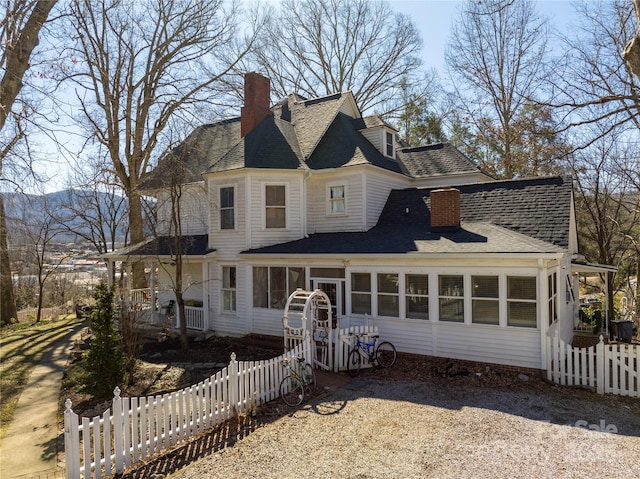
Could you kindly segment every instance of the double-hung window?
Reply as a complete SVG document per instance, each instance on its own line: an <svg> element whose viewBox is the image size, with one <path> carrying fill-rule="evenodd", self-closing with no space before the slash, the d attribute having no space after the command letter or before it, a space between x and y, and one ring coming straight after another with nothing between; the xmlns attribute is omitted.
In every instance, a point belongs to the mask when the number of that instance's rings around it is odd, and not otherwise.
<svg viewBox="0 0 640 479"><path fill-rule="evenodd" d="M222 271L222 308L223 312L236 312L236 267L232 266L223 266Z"/></svg>
<svg viewBox="0 0 640 479"><path fill-rule="evenodd" d="M235 208L234 202L235 196L234 187L222 187L220 190L220 229L235 229Z"/></svg>
<svg viewBox="0 0 640 479"><path fill-rule="evenodd" d="M345 189L344 185L340 185L336 186L329 186L329 214L334 215L338 215L345 214L346 210L345 203Z"/></svg>
<svg viewBox="0 0 640 479"><path fill-rule="evenodd" d="M385 153L387 157L393 157L394 155L394 141L393 134L389 131L385 132Z"/></svg>
<svg viewBox="0 0 640 479"><path fill-rule="evenodd" d="M265 185L265 224L266 228L286 228L286 190L285 185Z"/></svg>
<svg viewBox="0 0 640 479"><path fill-rule="evenodd" d="M508 313L507 322L508 326L528 327L534 328L537 327L537 310L536 277L530 276L509 276L507 279L507 299Z"/></svg>

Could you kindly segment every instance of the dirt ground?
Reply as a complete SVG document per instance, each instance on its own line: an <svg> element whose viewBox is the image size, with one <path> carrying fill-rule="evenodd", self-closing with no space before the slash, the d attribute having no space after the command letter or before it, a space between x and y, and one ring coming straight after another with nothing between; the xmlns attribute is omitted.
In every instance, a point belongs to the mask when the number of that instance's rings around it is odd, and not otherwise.
<svg viewBox="0 0 640 479"><path fill-rule="evenodd" d="M563 388L549 384L537 374L530 371L507 370L485 364L477 364L447 359L405 354L399 354L397 364L389 369L363 370L355 383L345 374L324 376L322 380L325 386L311 401L312 409L303 408L301 413L292 416L279 400L261 406L257 416L234 419L187 443L138 465L127 471L123 478L164 478L183 469L213 455L222 454L230 448L236 448L237 443L261 430L302 415L314 422L313 409L336 402L333 395L351 391L355 396L349 399L349 404L365 404L365 409L372 408L357 381L373 381L387 393L391 388L401 391L394 401L404 397L403 384L422 384L431 391L440 390L444 396L466 394L471 390L479 397L493 397L507 405L509 395L516 394L519 401L539 401L531 398L551 398L552 403L557 402L557 395L571 404L568 410L573 410L583 403L593 403L594 411L601 407L603 411L622 411L638 422L640 417L640 400L613 396L599 396L594 392L577 389ZM141 361L136 377L126 390L127 396L143 396L171 391L192 385L210 376L227 365L233 352L238 360L269 359L282 353L282 347L276 342L263 341L260 337L246 342L226 337L213 337L206 341L191 341L188 353L181 352L178 340L169 339L163 342L154 341L146 343L139 356ZM75 405L79 401L84 414L90 416L98 413L110 406L110 401L97 405L88 399L76 396ZM441 411L428 411L424 413L440 416ZM246 477L247 471L240 471L238 477ZM196 473L188 477L206 477ZM451 417L451 423L454 428L456 419ZM375 404L382 410L387 406ZM622 418L616 417L616 421L623 423Z"/></svg>

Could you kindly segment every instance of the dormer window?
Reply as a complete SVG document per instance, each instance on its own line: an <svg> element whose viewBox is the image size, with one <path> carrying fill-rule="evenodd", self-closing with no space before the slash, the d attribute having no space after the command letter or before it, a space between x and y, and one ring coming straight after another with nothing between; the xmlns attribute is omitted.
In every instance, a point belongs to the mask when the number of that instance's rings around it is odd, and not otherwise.
<svg viewBox="0 0 640 479"><path fill-rule="evenodd" d="M394 136L391 132L387 131L385 133L385 155L392 158L394 157Z"/></svg>

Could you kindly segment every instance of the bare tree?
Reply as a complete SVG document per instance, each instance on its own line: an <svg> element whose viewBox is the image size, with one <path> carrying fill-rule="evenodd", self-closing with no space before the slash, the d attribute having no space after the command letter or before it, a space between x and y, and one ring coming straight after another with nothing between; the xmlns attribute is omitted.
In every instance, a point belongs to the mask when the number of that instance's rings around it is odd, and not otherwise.
<svg viewBox="0 0 640 479"><path fill-rule="evenodd" d="M127 214L128 202L114 174L104 168L104 163L99 161L82 168L78 167L70 179L64 206L55 214L58 220L68 232L73 234L80 239L91 244L98 253L103 254L115 250L117 246L128 243L128 233Z"/></svg>
<svg viewBox="0 0 640 479"><path fill-rule="evenodd" d="M421 64L419 55L422 42L418 29L409 16L394 13L387 2L376 0L283 0L277 11L263 29L258 43L250 58L251 64L270 78L274 92L281 97L294 92L311 98L351 90L361 110L377 111L382 114L396 112L402 107L401 93L403 85L417 86L421 80L419 68Z"/></svg>
<svg viewBox="0 0 640 479"><path fill-rule="evenodd" d="M575 147L585 147L621 127L637 131L640 127L640 93L638 80L623 57L624 49L635 31L635 16L631 0L613 0L609 3L595 2L576 4L579 25L572 30L571 36L565 36L563 46L566 55L563 63L557 62L557 74L553 75L556 98L551 106L563 112L565 120L564 130L574 130L597 123L599 127L587 130L592 135L597 132L597 136L582 135L583 140Z"/></svg>
<svg viewBox="0 0 640 479"><path fill-rule="evenodd" d="M640 211L637 207L638 203L638 190L618 171L617 164L628 161L638 161L637 149L626 144L620 131L603 136L594 132L599 139L591 144L588 148L576 151L571 157L572 170L575 181L577 219L581 250L588 260L619 267L618 276L608 275L604 278L608 285L609 295L607 302L609 317L614 319L614 295L627 278L629 271L636 269L637 238L640 222Z"/></svg>
<svg viewBox="0 0 640 479"><path fill-rule="evenodd" d="M521 155L516 146L522 132L517 123L519 117L541 91L545 80L544 71L548 34L547 21L538 14L532 1L524 0L515 2L502 0L477 1L468 0L453 27L445 55L458 114L471 128L472 132L486 147L481 166L498 176L507 178L528 173L523 162L529 152Z"/></svg>
<svg viewBox="0 0 640 479"><path fill-rule="evenodd" d="M623 57L628 64L631 71L640 79L640 0L633 0L633 4L635 13L636 23L638 30L634 36L628 41L623 52Z"/></svg>
<svg viewBox="0 0 640 479"><path fill-rule="evenodd" d="M0 178L4 177L3 170L6 157L25 136L25 131L21 121L21 114L17 114L13 132L9 134L5 126L23 85L25 75L30 66L30 59L34 50L38 44L40 31L56 3L56 0L42 0L38 1L28 0L8 0L5 4L5 13L4 20L0 22L0 41L3 47L0 54L0 64L3 73L0 82L0 132L2 133L3 143L0 148ZM0 325L8 324L12 319L17 317L8 247L6 222L3 199L0 192Z"/></svg>
<svg viewBox="0 0 640 479"><path fill-rule="evenodd" d="M19 228L26 255L25 262L34 269L33 273L37 280L37 315L36 322L41 321L41 313L45 298L45 285L55 274L61 264L68 258L69 254L59 252L54 255L53 246L57 236L61 233L61 228L52 214L46 196L35 196L23 203L24 208L21 212L21 217L16 224Z"/></svg>
<svg viewBox="0 0 640 479"><path fill-rule="evenodd" d="M129 201L129 215L130 241L135 244L144 240L142 205L138 185L157 155L167 144L163 135L168 125L193 121L197 103L213 104L226 93L216 88L221 86L220 80L228 74L251 45L251 37L233 56L230 52L238 34L239 10L233 2L227 9L222 0L199 2L184 0L137 1L129 0L74 0L72 8L75 43L67 53L77 60L71 79L75 82L77 97L82 115L81 121L88 127L90 138L107 150L110 165ZM144 275L140 264L134 271L134 286L144 286Z"/></svg>
<svg viewBox="0 0 640 479"><path fill-rule="evenodd" d="M188 198L195 191L202 191L204 185L188 182L191 174L186 166L184 155L189 154L189 150L177 146L163 156L154 172L155 180L163 185L163 192L158 195L156 207L158 214L158 220L155 224L155 237L159 240L158 244L165 241L170 258L169 264L159 260L158 264L164 269L165 276L170 280L170 287L175 297L178 316L180 318L179 331L181 346L184 350L188 350L188 341L184 294L189 285L185 285L184 274L185 256L191 247L189 235L183 235L183 228L184 208L193 203L193 198Z"/></svg>

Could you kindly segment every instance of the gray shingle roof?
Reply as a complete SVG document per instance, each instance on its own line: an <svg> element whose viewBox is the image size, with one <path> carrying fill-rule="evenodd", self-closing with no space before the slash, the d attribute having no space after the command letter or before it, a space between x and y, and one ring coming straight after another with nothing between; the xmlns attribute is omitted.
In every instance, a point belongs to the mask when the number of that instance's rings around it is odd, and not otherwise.
<svg viewBox="0 0 640 479"><path fill-rule="evenodd" d="M341 113L352 93L341 93L313 99L308 99L292 94L272 108L273 115L266 118L244 138L240 138L240 118L236 117L216 123L197 127L181 144L160 160L156 169L147 176L141 185L142 189L160 188L172 181L179 180L183 183L201 181L204 173L215 173L248 167L262 168L295 169L309 167L313 169L369 164L412 177L420 177L458 173L477 172L478 168L455 148L447 144L432 145L420 148L402 148L398 150L398 161L387 159L358 130L368 127L385 125L378 117L354 118Z"/></svg>
<svg viewBox="0 0 640 479"><path fill-rule="evenodd" d="M556 253L568 249L572 192L571 179L551 176L551 178L525 179L455 186L461 191L461 227L458 231L434 233L430 230L429 189L408 189L392 191L375 227L366 232L352 233L329 233L315 234L300 240L247 251L244 253L275 254L357 254L450 253Z"/></svg>
<svg viewBox="0 0 640 479"><path fill-rule="evenodd" d="M173 242L175 237L166 236L162 236L120 249L113 253L110 253L104 256L116 255L114 256L171 256L175 250ZM208 247L208 235L185 235L181 237L181 247L184 255L189 256L201 256L216 251Z"/></svg>
<svg viewBox="0 0 640 479"><path fill-rule="evenodd" d="M446 175L456 173L464 173L471 172L476 173L481 171L477 165L449 143L439 143L420 147L402 148L397 150L397 158L405 167L409 175L415 178L420 178Z"/></svg>

